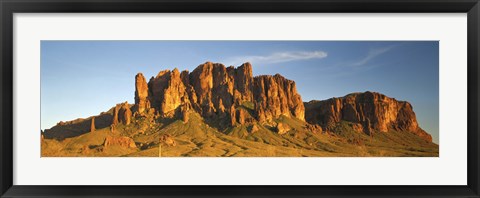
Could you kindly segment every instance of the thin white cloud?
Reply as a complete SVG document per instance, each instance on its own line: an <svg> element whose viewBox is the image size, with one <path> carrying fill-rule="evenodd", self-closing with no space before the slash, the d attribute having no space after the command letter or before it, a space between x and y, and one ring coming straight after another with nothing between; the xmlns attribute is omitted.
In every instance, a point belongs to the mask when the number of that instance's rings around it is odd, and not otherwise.
<svg viewBox="0 0 480 198"><path fill-rule="evenodd" d="M367 64L368 62L382 54L383 54L391 50L395 46L387 46L389 47L379 48L369 50L368 54L362 59L358 61L353 63L352 65L355 66L361 66Z"/></svg>
<svg viewBox="0 0 480 198"><path fill-rule="evenodd" d="M294 61L302 60L317 59L321 59L327 57L327 53L323 51L293 51L289 52L279 52L264 56L249 56L235 57L225 62L232 64L233 65L240 64L246 62L250 62L253 64L261 64L278 63Z"/></svg>

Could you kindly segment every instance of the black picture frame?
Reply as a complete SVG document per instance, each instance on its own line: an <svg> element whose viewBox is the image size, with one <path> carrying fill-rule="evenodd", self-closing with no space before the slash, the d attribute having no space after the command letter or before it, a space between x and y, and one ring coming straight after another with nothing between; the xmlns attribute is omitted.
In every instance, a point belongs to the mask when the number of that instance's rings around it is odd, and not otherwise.
<svg viewBox="0 0 480 198"><path fill-rule="evenodd" d="M479 48L480 6L478 0L338 0L232 0L225 1L219 0L89 0L82 1L54 0L0 0L1 14L1 46L0 63L1 81L0 126L1 130L0 143L0 191L1 197L215 197L224 197L228 196L237 197L370 197L374 196L387 197L480 197L479 186L479 104ZM146 12L185 13L198 13L202 12L221 13L312 13L320 12L333 13L431 13L467 13L468 21L468 150L468 184L464 186L31 186L13 185L13 106L14 102L13 93L13 14L18 13L144 13Z"/></svg>

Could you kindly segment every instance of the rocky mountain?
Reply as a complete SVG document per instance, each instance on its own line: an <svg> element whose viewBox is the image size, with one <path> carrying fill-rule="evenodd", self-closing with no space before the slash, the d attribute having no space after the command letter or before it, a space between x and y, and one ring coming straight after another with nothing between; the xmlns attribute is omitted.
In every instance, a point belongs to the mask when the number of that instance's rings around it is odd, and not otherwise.
<svg viewBox="0 0 480 198"><path fill-rule="evenodd" d="M253 77L251 63L245 63L237 68L229 67L216 63L207 62L200 65L192 72L186 71L179 72L178 69L161 71L147 83L142 73L136 74L135 108L141 115L146 109L153 108L163 118L184 117L181 109L192 109L206 118L222 119L231 126L255 121L264 122L269 121L282 115L304 120L304 106L301 97L297 92L295 82L287 79L279 74L273 76L267 75ZM248 108L253 106L249 114Z"/></svg>
<svg viewBox="0 0 480 198"><path fill-rule="evenodd" d="M227 66L217 63L208 62L201 64L192 71L164 70L147 80L141 72L135 76L134 104L120 103L96 116L59 123L55 126L42 132L42 156L282 156L438 156L438 145L433 143L431 135L420 128L411 104L405 101L399 101L376 92L353 93L342 97L319 101L303 102L294 81L287 79L279 74L254 76L251 63L245 63L238 67Z"/></svg>
<svg viewBox="0 0 480 198"><path fill-rule="evenodd" d="M363 93L354 93L338 98L333 98L322 101L312 101L305 103L306 111L306 118L307 122L317 124L328 130L333 130L338 123L342 121L352 122L355 130L369 134L376 132L388 132L391 130L410 132L428 141L432 141L432 136L419 127L412 105L408 102L404 101L397 101L396 99L388 97L382 94L373 92L365 92Z"/></svg>

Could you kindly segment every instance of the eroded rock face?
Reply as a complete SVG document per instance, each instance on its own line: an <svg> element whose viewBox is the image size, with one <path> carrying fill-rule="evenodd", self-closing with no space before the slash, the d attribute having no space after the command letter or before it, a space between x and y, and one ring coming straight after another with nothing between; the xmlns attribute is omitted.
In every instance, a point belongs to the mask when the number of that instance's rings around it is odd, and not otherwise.
<svg viewBox="0 0 480 198"><path fill-rule="evenodd" d="M81 153L85 155L91 154L89 153L91 152L90 149L88 145L84 145L83 147L82 145Z"/></svg>
<svg viewBox="0 0 480 198"><path fill-rule="evenodd" d="M162 117L175 117L177 110L184 102L189 101L182 98L188 98L188 95L186 91L186 88L183 83L178 69L174 69L173 71L167 70L161 71L156 77L151 79L149 83L148 83L151 94L150 98L152 107L153 107L159 112Z"/></svg>
<svg viewBox="0 0 480 198"><path fill-rule="evenodd" d="M257 78L253 78L252 73L252 67L250 63L245 63L237 68L232 66L228 67L218 63L207 62L200 65L190 73L186 71L179 72L176 68L172 71L168 70L161 71L156 77L152 77L148 83L147 89L145 90L143 75L137 74L136 79L136 106L139 106L138 111L145 109L150 105L163 117L171 117L176 116L185 119L182 115L188 115L185 111L190 110L196 111L205 118L218 118L227 120L232 126L238 123L242 124L246 123L247 112L239 108L246 103L256 104L254 111L255 115L259 121L268 121L283 115L304 120L304 107L299 94L297 93L295 83L279 75L271 76L262 76ZM183 108L184 105L189 108Z"/></svg>
<svg viewBox="0 0 480 198"><path fill-rule="evenodd" d="M237 122L242 125L246 123L246 115L247 113L245 109L241 108L240 107L237 111Z"/></svg>
<svg viewBox="0 0 480 198"><path fill-rule="evenodd" d="M234 83L234 78L224 65L216 63L206 63L198 66L190 75L190 84L195 90L198 105L200 108L200 112L203 116L208 117L216 116L225 117L228 113L234 103L233 99Z"/></svg>
<svg viewBox="0 0 480 198"><path fill-rule="evenodd" d="M119 112L121 107L122 106L118 104L114 107L113 116L112 125L114 125L114 126L118 124L119 122L119 115L120 113Z"/></svg>
<svg viewBox="0 0 480 198"><path fill-rule="evenodd" d="M367 134L371 134L375 132L387 132L392 129L399 131L406 131L411 132L428 141L432 140L431 136L418 126L415 114L410 103L404 101L400 101L375 92L366 92L362 93L355 93L339 98L333 98L322 101L313 101L305 103L306 113L306 121L313 124L319 124L323 127L330 130L334 128L337 123L343 120L361 125L352 126L355 130L362 130Z"/></svg>
<svg viewBox="0 0 480 198"><path fill-rule="evenodd" d="M213 67L214 67L213 63L207 62L207 63L200 65L194 70L192 72L190 75L190 83L193 87L195 91L197 96L198 102L202 107L203 108L212 108L214 107L209 104L210 103L212 98L213 78Z"/></svg>
<svg viewBox="0 0 480 198"><path fill-rule="evenodd" d="M146 110L150 108L150 103L149 98L148 100L149 94L148 85L145 78L142 73L138 73L135 77L135 101L137 112L142 113Z"/></svg>
<svg viewBox="0 0 480 198"><path fill-rule="evenodd" d="M229 69L235 73L230 75L234 76L235 82L234 84L235 90L238 94L235 94L235 100L246 101L252 101L253 99L253 78L252 67L250 63L244 63L236 69L232 70L233 69Z"/></svg>
<svg viewBox="0 0 480 198"><path fill-rule="evenodd" d="M235 106L232 106L230 109L230 122L231 126L235 126L237 122L236 121L236 115Z"/></svg>
<svg viewBox="0 0 480 198"><path fill-rule="evenodd" d="M280 123L277 124L276 129L277 133L281 135L287 133L291 128L291 127L285 124L280 122Z"/></svg>
<svg viewBox="0 0 480 198"><path fill-rule="evenodd" d="M176 143L174 139L171 135L167 134L163 134L165 135L160 136L160 141L161 143L165 143L168 146L176 146Z"/></svg>
<svg viewBox="0 0 480 198"><path fill-rule="evenodd" d="M123 104L121 110L122 114L121 118L122 122L126 125L129 125L131 122L132 112L130 108L130 105L126 102L124 103Z"/></svg>
<svg viewBox="0 0 480 198"><path fill-rule="evenodd" d="M305 111L301 96L297 92L295 82L287 79L277 73L276 75L272 76L267 75L259 76L254 78L254 84L253 88L254 92L255 110L257 114L257 118L260 122L264 121L271 120L280 116L283 115L287 117L294 117L304 121L305 115Z"/></svg>
<svg viewBox="0 0 480 198"><path fill-rule="evenodd" d="M314 133L322 133L323 131L321 126L317 124L307 124L305 125L305 129L306 129Z"/></svg>
<svg viewBox="0 0 480 198"><path fill-rule="evenodd" d="M113 146L119 146L125 148L137 148L133 139L128 137L121 137L107 136L104 141L103 146L106 148Z"/></svg>
<svg viewBox="0 0 480 198"><path fill-rule="evenodd" d="M259 130L258 126L254 124L254 126L253 124L250 128L250 133L254 133L258 131L259 131Z"/></svg>
<svg viewBox="0 0 480 198"><path fill-rule="evenodd" d="M180 117L184 123L187 123L189 120L189 114L188 112L190 108L187 104L185 104L181 106L181 110Z"/></svg>
<svg viewBox="0 0 480 198"><path fill-rule="evenodd" d="M114 125L114 126L120 123L124 123L125 125L129 125L131 122L132 116L132 112L128 103L129 102L125 102L123 103L117 104L114 109L112 125Z"/></svg>
<svg viewBox="0 0 480 198"><path fill-rule="evenodd" d="M96 130L95 125L95 117L94 117L91 119L91 123L90 132L94 132Z"/></svg>

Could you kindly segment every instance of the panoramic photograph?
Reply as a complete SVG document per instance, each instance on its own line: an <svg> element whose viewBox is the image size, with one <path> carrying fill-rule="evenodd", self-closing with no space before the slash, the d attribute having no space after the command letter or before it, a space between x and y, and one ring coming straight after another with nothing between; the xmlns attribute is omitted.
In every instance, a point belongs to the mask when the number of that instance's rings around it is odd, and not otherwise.
<svg viewBox="0 0 480 198"><path fill-rule="evenodd" d="M171 41L83 41L43 40L41 44L41 122L40 131L41 157L439 157L439 41L203 41L199 40Z"/></svg>

